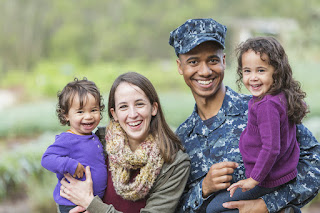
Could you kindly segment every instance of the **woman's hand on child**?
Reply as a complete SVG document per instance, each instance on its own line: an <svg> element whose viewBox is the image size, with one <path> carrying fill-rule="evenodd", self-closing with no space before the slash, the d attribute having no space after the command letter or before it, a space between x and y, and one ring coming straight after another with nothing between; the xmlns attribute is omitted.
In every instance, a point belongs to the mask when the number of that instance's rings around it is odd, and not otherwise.
<svg viewBox="0 0 320 213"><path fill-rule="evenodd" d="M237 188L242 188L242 192L243 192L247 191L253 188L257 185L259 184L259 182L251 178L247 178L249 179L242 180L237 182L233 184L229 187L228 187L227 191L230 191L230 197L232 197Z"/></svg>
<svg viewBox="0 0 320 213"><path fill-rule="evenodd" d="M80 163L79 162L75 172L73 176L74 178L78 177L76 178L82 178L84 173L85 173L85 169L83 165Z"/></svg>
<svg viewBox="0 0 320 213"><path fill-rule="evenodd" d="M87 166L85 170L86 180L84 181L78 180L74 178L69 174L65 174L63 179L60 181L61 185L60 190L60 196L69 200L75 204L75 205L79 205L85 208L89 208L88 207L94 198L93 191L93 183L92 181L91 174L89 166Z"/></svg>

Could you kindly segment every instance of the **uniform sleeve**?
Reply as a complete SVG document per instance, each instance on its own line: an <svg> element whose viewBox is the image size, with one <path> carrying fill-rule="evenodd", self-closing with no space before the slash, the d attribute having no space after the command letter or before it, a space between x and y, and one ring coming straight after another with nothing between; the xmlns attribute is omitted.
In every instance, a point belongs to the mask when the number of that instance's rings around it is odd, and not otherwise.
<svg viewBox="0 0 320 213"><path fill-rule="evenodd" d="M57 173L62 175L66 173L70 173L72 175L74 174L78 164L78 161L69 157L71 144L70 146L69 140L65 140L64 137L60 137L58 136L53 144L49 146L42 157L41 163L43 167L52 172Z"/></svg>
<svg viewBox="0 0 320 213"><path fill-rule="evenodd" d="M277 212L283 208L292 205L301 208L313 199L317 195L320 185L320 144L306 127L302 125L297 125L297 139L300 145L300 156L298 166L297 165L298 173L297 178L290 182L286 184L278 190L272 193L263 196L262 198L265 202L270 213L273 212Z"/></svg>
<svg viewBox="0 0 320 213"><path fill-rule="evenodd" d="M203 198L202 193L202 185L203 179L190 187L187 186L186 189L187 189L183 194L180 200L177 212L181 213L188 212L205 212L205 209L203 209L203 203L210 198L216 194L214 193L213 193L209 196L207 198Z"/></svg>

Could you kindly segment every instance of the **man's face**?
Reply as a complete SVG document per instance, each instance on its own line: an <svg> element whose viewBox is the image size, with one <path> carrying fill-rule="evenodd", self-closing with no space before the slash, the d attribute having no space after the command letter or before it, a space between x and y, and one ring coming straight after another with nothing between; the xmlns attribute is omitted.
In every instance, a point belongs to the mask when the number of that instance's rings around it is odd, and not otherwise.
<svg viewBox="0 0 320 213"><path fill-rule="evenodd" d="M208 41L200 44L187 53L183 54L180 54L177 60L178 70L180 74L184 76L184 79L186 83L190 88L195 98L209 98L215 96L218 91L223 87L223 82L225 66L225 56L221 47L217 43Z"/></svg>

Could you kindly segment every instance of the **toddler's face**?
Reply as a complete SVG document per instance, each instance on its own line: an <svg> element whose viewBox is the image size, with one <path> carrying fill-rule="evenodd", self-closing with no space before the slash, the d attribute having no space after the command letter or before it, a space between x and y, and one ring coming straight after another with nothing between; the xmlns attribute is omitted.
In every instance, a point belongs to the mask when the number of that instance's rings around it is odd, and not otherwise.
<svg viewBox="0 0 320 213"><path fill-rule="evenodd" d="M242 65L243 83L253 96L260 97L264 96L270 89L273 83L273 79L274 67L269 64L269 59L267 55L266 54L262 54L262 56L258 53L253 52L255 51L249 50L242 55Z"/></svg>
<svg viewBox="0 0 320 213"><path fill-rule="evenodd" d="M80 135L87 135L92 134L92 132L98 125L100 121L100 111L99 104L96 100L93 95L89 94L85 100L84 104L82 108L80 108L80 104L79 97L78 95L75 95L72 104L68 113L65 118L70 122L70 128L73 133Z"/></svg>

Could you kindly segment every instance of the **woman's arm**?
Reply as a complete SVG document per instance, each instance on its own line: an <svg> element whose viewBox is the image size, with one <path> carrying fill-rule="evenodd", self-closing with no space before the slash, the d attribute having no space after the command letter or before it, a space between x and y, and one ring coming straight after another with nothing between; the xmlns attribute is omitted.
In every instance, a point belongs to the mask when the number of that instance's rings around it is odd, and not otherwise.
<svg viewBox="0 0 320 213"><path fill-rule="evenodd" d="M160 212L164 213L168 212L169 213L175 212L177 206L180 198L184 190L187 180L189 176L190 168L190 160L187 154L179 151L176 156L175 161L171 164L163 168L164 173L160 173L160 174L155 183L155 184L150 192L150 196L147 200L146 206L140 212L144 213L148 212L148 213L152 212L156 213Z"/></svg>
<svg viewBox="0 0 320 213"><path fill-rule="evenodd" d="M85 175L86 173L86 179L85 181L81 181L74 178L69 174L66 174L64 179L60 180L62 185L60 189L60 195L65 198L69 200L75 204L83 207L89 211L91 213L121 213L115 209L112 205L104 204L98 196L94 197L93 192L92 181L91 174L89 166L88 167L87 165Z"/></svg>
<svg viewBox="0 0 320 213"><path fill-rule="evenodd" d="M154 186L150 192L146 205L140 212L157 212L170 213L174 212L187 181L189 175L190 165L190 161L188 155L180 151L175 160L166 170L167 172L157 178ZM68 183L64 178L61 182L62 185L60 191L60 195L74 203L87 209L91 213L120 213L112 205L104 204L98 196L94 197L93 195L92 182L90 168L86 167L86 181L80 181L75 179L69 174L65 175L65 178L71 183ZM172 167L173 173L169 172Z"/></svg>

